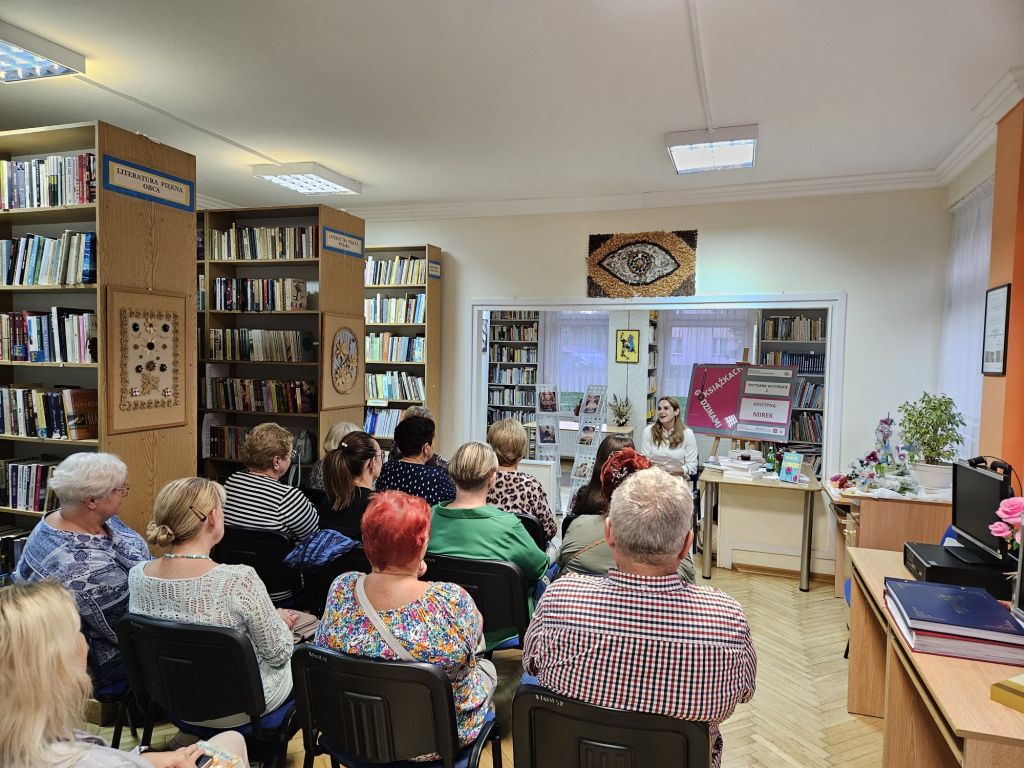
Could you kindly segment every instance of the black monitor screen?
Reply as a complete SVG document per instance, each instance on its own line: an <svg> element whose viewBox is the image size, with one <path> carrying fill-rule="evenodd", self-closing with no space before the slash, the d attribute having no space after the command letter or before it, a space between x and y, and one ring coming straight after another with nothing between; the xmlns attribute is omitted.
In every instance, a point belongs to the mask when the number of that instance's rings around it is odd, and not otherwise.
<svg viewBox="0 0 1024 768"><path fill-rule="evenodd" d="M970 466L963 460L953 465L952 522L957 531L959 541L968 548L982 555L1003 559L1006 555L1006 540L992 535L988 526L997 521L996 510L1003 499L1012 495L1009 477L984 468Z"/></svg>

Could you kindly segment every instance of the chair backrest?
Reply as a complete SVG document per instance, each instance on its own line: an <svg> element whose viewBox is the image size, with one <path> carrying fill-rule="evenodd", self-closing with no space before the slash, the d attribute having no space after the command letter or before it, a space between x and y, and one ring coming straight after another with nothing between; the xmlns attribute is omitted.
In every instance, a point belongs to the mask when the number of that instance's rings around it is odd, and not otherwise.
<svg viewBox="0 0 1024 768"><path fill-rule="evenodd" d="M535 518L528 514L520 512L514 513L534 542L542 551L546 551L547 547L547 543L541 523Z"/></svg>
<svg viewBox="0 0 1024 768"><path fill-rule="evenodd" d="M522 644L529 621L528 584L520 568L511 562L479 560L428 554L425 559L427 566L425 578L429 580L451 582L462 586L472 597L483 618L484 626L488 631L509 628L515 629Z"/></svg>
<svg viewBox="0 0 1024 768"><path fill-rule="evenodd" d="M518 471L532 475L539 481L545 492L549 505L553 512L561 511L561 503L559 483L559 462L555 460L537 460L523 459L517 467Z"/></svg>
<svg viewBox="0 0 1024 768"><path fill-rule="evenodd" d="M516 691L513 701L513 743L515 768L587 768L601 766L620 768L706 768L713 764L708 724L682 720L662 715L606 709L567 698L535 685L524 684Z"/></svg>
<svg viewBox="0 0 1024 768"><path fill-rule="evenodd" d="M339 752L371 763L390 763L437 752L446 768L453 766L459 745L451 683L443 671L432 664L390 661L349 656L330 649L304 644L296 649L291 660L297 711L307 755L315 754L314 747L319 743L332 752Z"/></svg>
<svg viewBox="0 0 1024 768"><path fill-rule="evenodd" d="M264 529L255 529L238 526L225 526L223 539L213 548L212 557L220 563L249 565L254 568L270 594L298 590L299 581L297 572L284 563L284 558L295 546L294 542L283 532Z"/></svg>
<svg viewBox="0 0 1024 768"><path fill-rule="evenodd" d="M190 722L198 722L246 713L256 728L266 707L260 671L251 641L239 631L224 627L166 621L129 613L118 624L118 638L130 687L143 706L151 709L150 702L155 703L172 719Z"/></svg>
<svg viewBox="0 0 1024 768"><path fill-rule="evenodd" d="M370 573L372 569L361 546L356 547L324 567L303 571L303 604L306 609L318 615L322 615L330 587L336 577L344 573L355 571L363 573Z"/></svg>

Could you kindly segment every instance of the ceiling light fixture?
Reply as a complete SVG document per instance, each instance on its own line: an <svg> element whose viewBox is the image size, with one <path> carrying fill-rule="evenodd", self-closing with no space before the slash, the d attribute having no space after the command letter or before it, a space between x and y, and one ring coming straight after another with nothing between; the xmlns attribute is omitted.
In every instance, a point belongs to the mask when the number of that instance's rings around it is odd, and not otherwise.
<svg viewBox="0 0 1024 768"><path fill-rule="evenodd" d="M754 166L758 131L758 125L747 125L703 130L673 132L665 135L666 147L678 175L705 171L738 168L750 168Z"/></svg>
<svg viewBox="0 0 1024 768"><path fill-rule="evenodd" d="M0 83L8 83L85 73L85 56L6 22L0 21Z"/></svg>
<svg viewBox="0 0 1024 768"><path fill-rule="evenodd" d="M323 196L345 194L361 194L363 184L314 162L301 162L299 163L265 164L251 166L253 175L264 180L281 186L304 195L313 196Z"/></svg>

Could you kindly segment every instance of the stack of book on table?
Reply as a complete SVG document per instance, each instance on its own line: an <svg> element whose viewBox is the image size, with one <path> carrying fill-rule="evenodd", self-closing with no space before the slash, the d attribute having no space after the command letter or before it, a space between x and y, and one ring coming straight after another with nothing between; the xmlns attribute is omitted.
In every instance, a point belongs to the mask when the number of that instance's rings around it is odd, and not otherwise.
<svg viewBox="0 0 1024 768"><path fill-rule="evenodd" d="M1013 665L1024 666L1024 626L1000 603L984 589L887 577L885 581L885 598L888 609L908 645L915 651Z"/></svg>
<svg viewBox="0 0 1024 768"><path fill-rule="evenodd" d="M717 467L723 471L723 477L727 479L756 480L764 476L766 472L760 459L754 460L737 459L724 456L717 456Z"/></svg>

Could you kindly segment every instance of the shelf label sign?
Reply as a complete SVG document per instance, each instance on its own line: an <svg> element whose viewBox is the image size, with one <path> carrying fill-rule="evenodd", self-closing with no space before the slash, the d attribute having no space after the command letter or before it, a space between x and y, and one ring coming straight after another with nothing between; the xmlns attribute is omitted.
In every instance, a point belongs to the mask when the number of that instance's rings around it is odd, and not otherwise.
<svg viewBox="0 0 1024 768"><path fill-rule="evenodd" d="M428 260L428 273L430 279L441 279L441 262L434 260Z"/></svg>
<svg viewBox="0 0 1024 768"><path fill-rule="evenodd" d="M323 226L322 248L325 250L362 259L364 241L362 237L329 227Z"/></svg>
<svg viewBox="0 0 1024 768"><path fill-rule="evenodd" d="M793 366L751 366L747 365L695 364L692 371L686 410L686 423L694 432L736 438L782 441L788 440L797 369Z"/></svg>
<svg viewBox="0 0 1024 768"><path fill-rule="evenodd" d="M191 213L195 211L195 187L194 182L109 155L103 155L103 186L105 190L157 203Z"/></svg>

